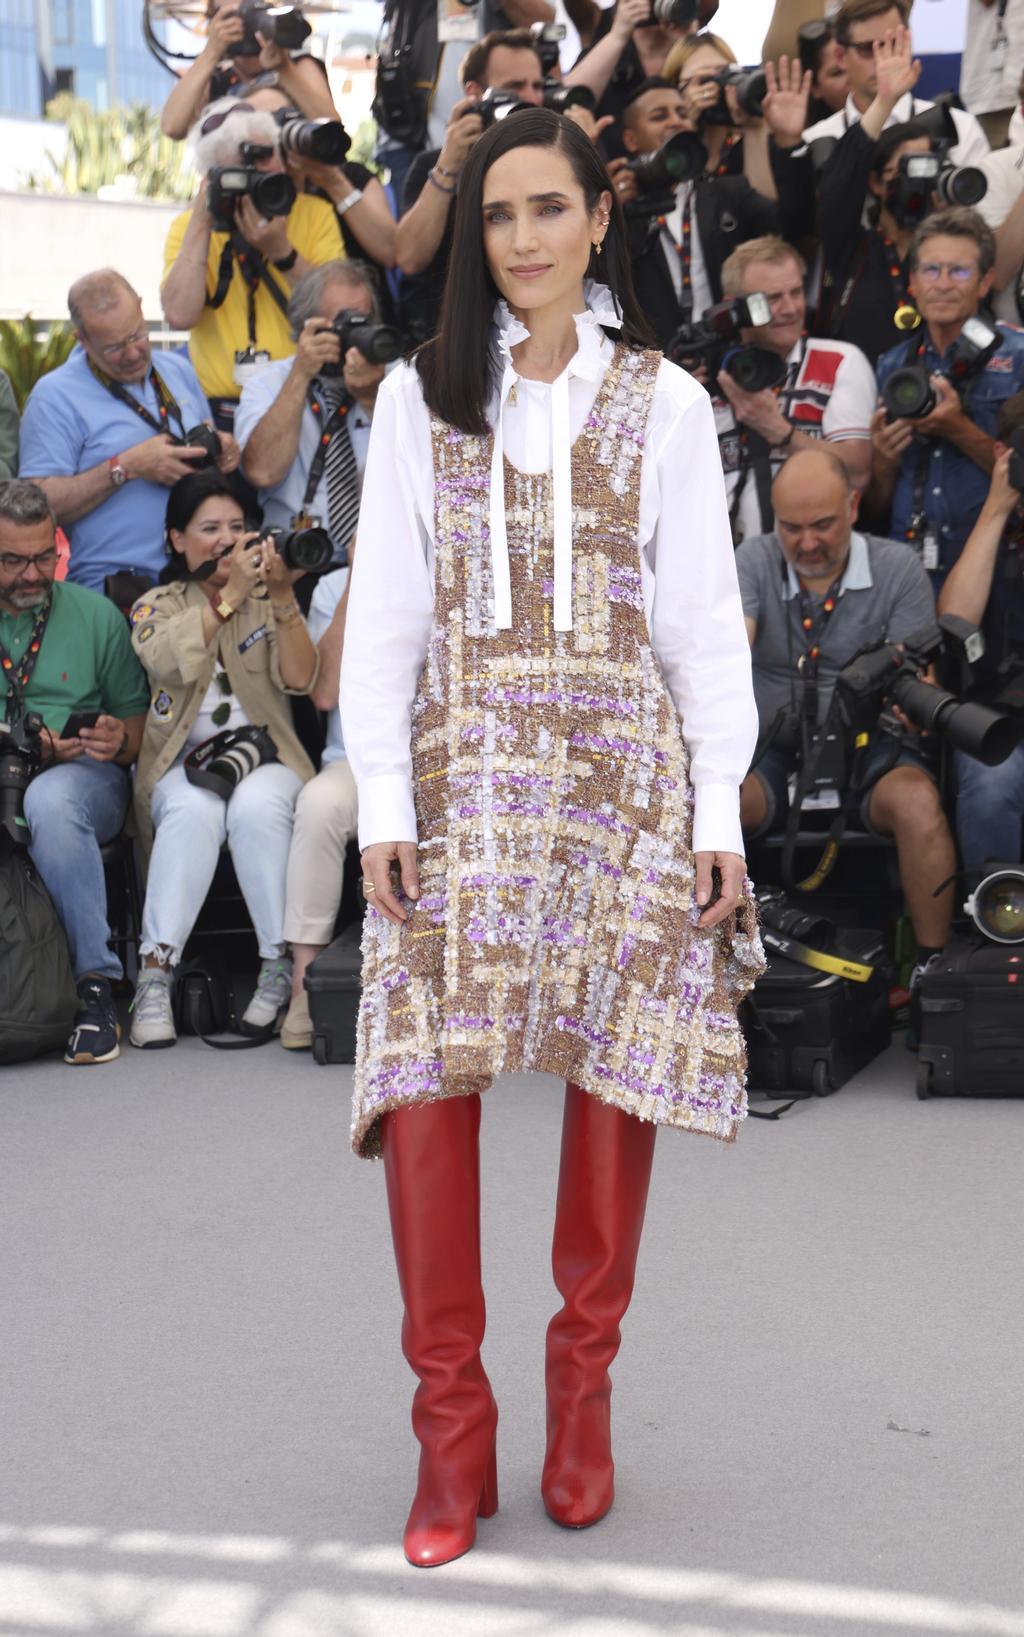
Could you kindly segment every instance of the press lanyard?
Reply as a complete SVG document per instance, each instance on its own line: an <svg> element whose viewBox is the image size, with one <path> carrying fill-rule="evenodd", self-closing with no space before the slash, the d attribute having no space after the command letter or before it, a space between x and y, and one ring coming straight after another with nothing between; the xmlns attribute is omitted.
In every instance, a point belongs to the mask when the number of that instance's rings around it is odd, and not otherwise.
<svg viewBox="0 0 1024 1637"><path fill-rule="evenodd" d="M335 434L345 421L355 400L347 394L324 421L324 408L311 386L308 390L308 405L319 427L319 440L316 453L311 464L302 508L307 513L320 484L329 448Z"/></svg>
<svg viewBox="0 0 1024 1637"><path fill-rule="evenodd" d="M841 576L832 583L827 591L819 612L816 616L812 601L804 586L800 586L797 595L802 630L806 637L807 647L797 663L797 669L804 681L803 712L808 729L813 733L817 729L818 699L818 679L822 636L837 605L841 583Z"/></svg>
<svg viewBox="0 0 1024 1637"><path fill-rule="evenodd" d="M47 595L36 616L24 654L19 662L15 662L0 642L0 667L9 683L5 706L5 719L11 723L21 714L26 689L35 667L51 609L52 593Z"/></svg>
<svg viewBox="0 0 1024 1637"><path fill-rule="evenodd" d="M762 533L768 533L774 527L774 515L771 503L771 448L760 435L749 431L745 426L738 426L739 444L739 461L737 482L731 501L729 514L730 526L735 541L735 528L748 475L753 469L757 490ZM784 382L771 389L778 398L787 399L792 393L791 380L794 384L799 380L806 354L807 340L806 335L801 338L801 349L798 359L787 364L787 374Z"/></svg>
<svg viewBox="0 0 1024 1637"><path fill-rule="evenodd" d="M924 567L931 572L938 568L938 542L934 535L931 552L928 547L928 521L925 502L932 451L927 441L920 441L917 447L914 469L910 517L903 537L921 553ZM925 337L910 341L904 360L904 368L919 361L925 350ZM924 560L932 556L934 561Z"/></svg>
<svg viewBox="0 0 1024 1637"><path fill-rule="evenodd" d="M157 417L153 416L147 407L126 390L122 383L110 379L89 360L89 366L96 379L117 399L128 407L156 432L170 435L168 425L169 416L177 422L180 437L184 438L186 429L182 412L175 398L158 373L154 365L150 367L149 380L153 387L157 403Z"/></svg>

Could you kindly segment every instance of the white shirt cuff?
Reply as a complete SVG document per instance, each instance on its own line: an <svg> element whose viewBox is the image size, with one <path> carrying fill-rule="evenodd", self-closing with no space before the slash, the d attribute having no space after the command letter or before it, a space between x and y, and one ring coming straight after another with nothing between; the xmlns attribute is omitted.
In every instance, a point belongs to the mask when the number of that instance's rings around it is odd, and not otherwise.
<svg viewBox="0 0 1024 1637"><path fill-rule="evenodd" d="M745 857L745 845L740 822L740 808L739 785L724 782L703 782L695 786L695 799L692 844L692 851L729 851Z"/></svg>
<svg viewBox="0 0 1024 1637"><path fill-rule="evenodd" d="M378 842L418 842L417 825L412 790L407 778L401 774L380 774L358 781L359 816L359 844L361 849Z"/></svg>

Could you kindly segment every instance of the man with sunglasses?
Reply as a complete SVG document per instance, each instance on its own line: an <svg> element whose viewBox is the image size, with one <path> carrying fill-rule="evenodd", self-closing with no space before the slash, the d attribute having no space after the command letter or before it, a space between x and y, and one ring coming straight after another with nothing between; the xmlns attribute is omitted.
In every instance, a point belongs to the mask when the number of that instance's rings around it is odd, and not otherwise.
<svg viewBox="0 0 1024 1637"><path fill-rule="evenodd" d="M935 401L928 413L912 418L894 417L881 406L872 417L873 478L864 498L866 508L885 533L914 545L937 591L960 554L986 498L995 457L995 436L1000 405L1024 387L1024 333L1007 325L997 325L998 348L971 361L977 338L963 328L978 315L993 283L994 235L976 211L956 206L931 215L916 230L909 250L909 297L924 322L907 339L882 355L876 369L880 391L896 370L918 365L928 376ZM986 321L981 338L992 328Z"/></svg>
<svg viewBox="0 0 1024 1637"><path fill-rule="evenodd" d="M209 457L202 446L189 444L185 435L212 417L191 362L178 352L164 352L154 359L139 296L117 271L105 269L80 277L69 290L68 303L78 345L64 365L39 379L25 406L21 432L20 475L39 481L71 543L69 579L102 593L106 578L125 571L155 582L165 564L164 519L168 487ZM238 467L239 453L233 436L222 435L216 464L226 473Z"/></svg>
<svg viewBox="0 0 1024 1637"><path fill-rule="evenodd" d="M907 25L911 0L845 0L832 20L849 84L849 95L843 108L804 130L804 140L808 142L821 137L841 138L862 116L875 100L878 90L875 69L875 46L892 38ZM958 166L975 164L989 152L989 143L977 119L962 109L951 109L959 138L948 156ZM904 123L934 105L908 91L890 112L886 124Z"/></svg>
<svg viewBox="0 0 1024 1637"><path fill-rule="evenodd" d="M35 483L14 480L0 483L0 708L9 723L32 711L43 717L44 765L27 786L23 811L31 833L31 855L66 933L80 1004L64 1060L79 1065L116 1059L119 1031L110 986L123 975L121 963L108 946L105 881L100 847L121 833L130 797L129 770L138 752L150 695L145 675L132 651L127 623L112 602L78 585L56 582L55 518L43 489Z"/></svg>

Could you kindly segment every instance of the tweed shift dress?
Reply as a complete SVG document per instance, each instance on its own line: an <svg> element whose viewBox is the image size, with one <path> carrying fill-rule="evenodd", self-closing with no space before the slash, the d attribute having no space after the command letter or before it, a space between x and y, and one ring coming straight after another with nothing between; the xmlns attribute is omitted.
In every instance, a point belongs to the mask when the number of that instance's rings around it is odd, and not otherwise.
<svg viewBox="0 0 1024 1637"><path fill-rule="evenodd" d="M744 1046L735 1011L764 964L749 883L738 914L712 930L698 928L691 836L693 801L683 729L652 648L645 618L637 550L641 457L661 357L619 345L572 452L573 546L572 630L553 629L552 475L522 473L505 462L505 500L514 626L496 632L488 523L492 444L432 418L436 552L433 628L413 710L412 753L421 895L400 927L368 905L363 938L363 988L358 1024L352 1140L357 1155L380 1155L379 1118L391 1109L485 1089L496 1073L547 1071L638 1117L732 1141L746 1111Z"/></svg>

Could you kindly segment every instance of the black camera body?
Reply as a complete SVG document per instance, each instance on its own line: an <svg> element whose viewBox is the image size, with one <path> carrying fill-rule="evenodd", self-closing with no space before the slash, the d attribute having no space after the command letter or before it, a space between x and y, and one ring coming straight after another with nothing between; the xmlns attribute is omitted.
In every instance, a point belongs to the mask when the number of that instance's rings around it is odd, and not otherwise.
<svg viewBox="0 0 1024 1637"><path fill-rule="evenodd" d="M987 180L983 171L973 166L955 167L940 153L925 154L904 154L899 158L896 177L888 184L886 202L897 221L904 225L916 224L934 209L933 200L935 194L946 205L975 206L987 191Z"/></svg>
<svg viewBox="0 0 1024 1637"><path fill-rule="evenodd" d="M962 395L1002 345L1002 338L998 330L984 319L976 315L965 320L944 374ZM928 372L921 364L908 364L892 372L882 388L881 397L889 420L901 419L916 420L927 416L936 407L937 397Z"/></svg>
<svg viewBox="0 0 1024 1637"><path fill-rule="evenodd" d="M318 525L285 530L279 527L269 527L263 530L263 538L272 541L285 567L305 574L322 575L335 566L335 550L328 531ZM346 566L340 561L337 566Z"/></svg>
<svg viewBox="0 0 1024 1637"><path fill-rule="evenodd" d="M704 365L712 382L724 368L744 391L755 392L781 384L786 375L786 364L778 354L767 349L740 342L742 329L760 326L770 321L771 311L769 298L760 292L745 296L722 301L706 309L700 321L683 323L670 343L669 355L672 360L691 370Z"/></svg>
<svg viewBox="0 0 1024 1637"><path fill-rule="evenodd" d="M29 783L42 766L43 732L43 718L37 712L26 712L11 723L0 721L0 848L26 850L31 842L31 836L24 814L24 796Z"/></svg>
<svg viewBox="0 0 1024 1637"><path fill-rule="evenodd" d="M340 350L338 363L322 365L320 372L322 376L337 378L343 374L345 353L352 347L356 347L369 362L390 363L400 355L402 348L401 333L395 328L378 322L357 310L346 309L336 315L332 322L323 326L324 330L331 329L339 338Z"/></svg>
<svg viewBox="0 0 1024 1637"><path fill-rule="evenodd" d="M675 205L675 190L680 184L695 180L704 173L707 162L707 148L693 132L679 132L672 135L654 152L639 155L628 161L627 168L634 176L638 192L637 198L628 202L625 209L628 216L647 216L667 214Z"/></svg>
<svg viewBox="0 0 1024 1637"><path fill-rule="evenodd" d="M593 92L586 86L566 85L556 79L544 78L543 106L555 112L563 114L573 107L582 107L593 113L596 108L596 99Z"/></svg>
<svg viewBox="0 0 1024 1637"><path fill-rule="evenodd" d="M871 734L886 703L896 704L919 729L936 734L988 766L1000 765L1011 754L1020 738L1020 726L1006 716L974 701L962 702L954 693L919 679L918 672L941 660L951 660L962 666L975 663L984 653L984 640L976 627L956 616L944 615L897 645L884 641L863 648L837 676L835 703L853 736Z"/></svg>
<svg viewBox="0 0 1024 1637"><path fill-rule="evenodd" d="M205 423L200 423L185 432L180 440L182 446L200 447L206 452L201 456L192 457L191 464L197 470L206 469L216 464L221 454L221 447L218 435L214 428Z"/></svg>
<svg viewBox="0 0 1024 1637"><path fill-rule="evenodd" d="M295 203L297 195L295 185L287 174L279 172L264 172L248 164L212 167L207 176L207 205L217 230L230 231L234 224L235 210L240 199L249 196L260 215L267 218L288 216Z"/></svg>
<svg viewBox="0 0 1024 1637"><path fill-rule="evenodd" d="M324 118L308 119L293 109L279 109L273 114L280 131L281 152L331 165L341 165L351 146L351 140L341 121Z"/></svg>
<svg viewBox="0 0 1024 1637"><path fill-rule="evenodd" d="M721 88L719 98L700 114L700 122L704 124L731 126L735 123L725 94L727 86L734 89L740 110L756 119L761 116L763 102L767 92L767 82L764 67L745 69L731 64L711 77Z"/></svg>
<svg viewBox="0 0 1024 1637"><path fill-rule="evenodd" d="M257 34L286 51L298 50L313 31L297 6L268 6L256 0L244 0L238 11L244 26L243 38L231 48L231 57L254 57L260 54L261 46Z"/></svg>
<svg viewBox="0 0 1024 1637"><path fill-rule="evenodd" d="M561 42L565 39L567 31L563 23L536 22L530 25L530 33L533 44L541 63L543 76L548 77L559 63Z"/></svg>

